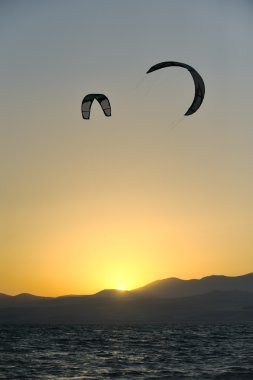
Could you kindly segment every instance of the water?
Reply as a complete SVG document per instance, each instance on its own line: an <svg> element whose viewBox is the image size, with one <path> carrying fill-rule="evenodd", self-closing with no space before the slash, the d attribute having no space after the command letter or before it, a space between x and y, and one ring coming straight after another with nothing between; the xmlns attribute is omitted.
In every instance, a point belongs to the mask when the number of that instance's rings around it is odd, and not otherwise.
<svg viewBox="0 0 253 380"><path fill-rule="evenodd" d="M136 325L110 326L95 325L69 326L0 326L0 379L93 379L165 379L232 379L236 380L253 379L253 325L238 324L240 325Z"/></svg>

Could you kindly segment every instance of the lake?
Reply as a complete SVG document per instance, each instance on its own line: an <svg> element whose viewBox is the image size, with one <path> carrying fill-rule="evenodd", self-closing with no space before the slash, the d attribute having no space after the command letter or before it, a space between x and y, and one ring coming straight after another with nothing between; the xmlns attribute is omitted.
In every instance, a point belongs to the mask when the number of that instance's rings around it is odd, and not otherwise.
<svg viewBox="0 0 253 380"><path fill-rule="evenodd" d="M253 379L253 324L187 325L146 324L142 325L91 325L27 326L23 325L15 326L4 325L0 326L0 379L120 379L232 379L236 380Z"/></svg>

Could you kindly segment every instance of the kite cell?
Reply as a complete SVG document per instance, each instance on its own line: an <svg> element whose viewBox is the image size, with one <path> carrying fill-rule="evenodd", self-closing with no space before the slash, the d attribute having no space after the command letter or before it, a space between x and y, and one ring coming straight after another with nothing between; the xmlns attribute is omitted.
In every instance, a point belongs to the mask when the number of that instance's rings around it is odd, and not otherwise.
<svg viewBox="0 0 253 380"><path fill-rule="evenodd" d="M199 73L193 68L190 66L186 64L178 62L172 61L168 61L166 62L162 62L155 65L150 68L147 72L147 74L160 69L173 66L182 67L188 70L191 74L194 81L195 87L195 95L192 104L184 115L187 116L191 115L196 112L201 105L203 101L205 93L205 85L203 80Z"/></svg>
<svg viewBox="0 0 253 380"><path fill-rule="evenodd" d="M89 119L90 117L90 112L92 104L95 98L98 101L106 117L107 116L111 116L111 108L109 100L104 94L89 94L85 96L82 102L81 107L82 117L85 119Z"/></svg>

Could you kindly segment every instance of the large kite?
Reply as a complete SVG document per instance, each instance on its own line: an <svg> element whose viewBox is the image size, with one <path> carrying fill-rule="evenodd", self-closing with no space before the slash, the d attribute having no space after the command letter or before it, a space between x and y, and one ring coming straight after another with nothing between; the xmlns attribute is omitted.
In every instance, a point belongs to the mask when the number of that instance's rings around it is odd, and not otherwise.
<svg viewBox="0 0 253 380"><path fill-rule="evenodd" d="M148 73L164 68L174 66L182 67L188 70L191 74L194 81L195 87L195 95L193 101L191 105L185 114L186 116L191 115L196 112L201 105L203 101L205 92L205 85L203 80L199 73L192 67L186 64L178 62L172 61L168 61L166 62L162 62L155 65L150 68L147 72Z"/></svg>

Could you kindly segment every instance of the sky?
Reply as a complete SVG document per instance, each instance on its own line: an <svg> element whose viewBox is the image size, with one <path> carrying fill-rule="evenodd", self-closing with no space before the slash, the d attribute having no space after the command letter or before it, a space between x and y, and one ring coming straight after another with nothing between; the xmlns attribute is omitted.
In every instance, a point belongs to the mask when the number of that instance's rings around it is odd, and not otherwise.
<svg viewBox="0 0 253 380"><path fill-rule="evenodd" d="M252 1L218 0L137 0L133 1L111 0L42 0L0 0L0 45L1 53L0 76L0 282L0 292L11 294L26 292L40 295L91 294L105 288L122 287L132 289L162 278L175 277L187 279L216 274L234 276L253 272L253 141L252 90L253 86ZM147 75L146 71L155 63L171 60L187 63L195 68L205 80L206 94L202 107L192 116L182 117L194 99L194 85L188 71L181 68L164 69ZM93 104L90 121L82 120L80 108L83 96L95 92L104 93L111 101L112 117L105 117L98 104Z"/></svg>

